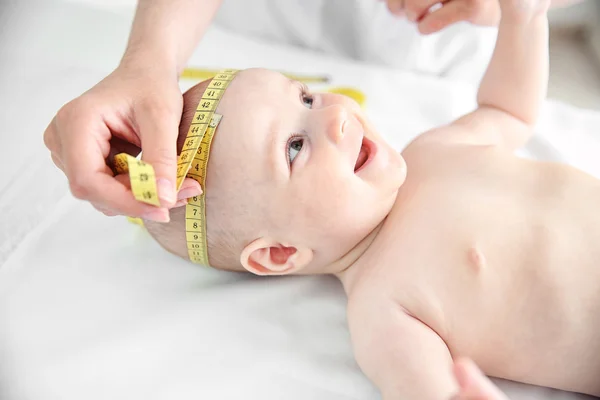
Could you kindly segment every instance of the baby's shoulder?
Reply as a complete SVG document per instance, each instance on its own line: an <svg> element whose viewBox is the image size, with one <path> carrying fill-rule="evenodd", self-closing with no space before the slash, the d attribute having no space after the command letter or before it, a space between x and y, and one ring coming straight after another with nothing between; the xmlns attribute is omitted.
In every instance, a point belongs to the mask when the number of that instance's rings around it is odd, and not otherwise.
<svg viewBox="0 0 600 400"><path fill-rule="evenodd" d="M502 151L512 153L519 145L523 145L531 134L531 128L517 121L512 117L507 119L505 113L486 107L480 107L475 111L467 114L450 123L431 129L419 135L409 143L405 150L408 153L437 150L444 150L460 148L467 149L475 152L492 148Z"/></svg>
<svg viewBox="0 0 600 400"><path fill-rule="evenodd" d="M428 152L433 151L444 152L455 151L458 149L475 151L479 151L491 148L498 148L499 142L495 140L491 140L485 134L478 130L459 124L451 124L433 128L418 135L408 143L403 152Z"/></svg>
<svg viewBox="0 0 600 400"><path fill-rule="evenodd" d="M507 155L507 152L500 146L493 144L483 144L475 142L460 141L452 139L453 131L461 128L453 127L442 127L424 133L418 136L410 142L403 150L401 154L406 161L409 169L413 172L419 171L425 173L432 171L436 172L440 167L447 171L453 165L457 166L472 162L482 158L486 159L490 162L495 158L489 156L493 153Z"/></svg>

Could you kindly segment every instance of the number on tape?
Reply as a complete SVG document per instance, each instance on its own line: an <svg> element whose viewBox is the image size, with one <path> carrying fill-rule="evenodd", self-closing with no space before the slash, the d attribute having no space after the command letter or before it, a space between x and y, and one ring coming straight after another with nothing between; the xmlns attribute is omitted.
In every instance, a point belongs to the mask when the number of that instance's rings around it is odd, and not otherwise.
<svg viewBox="0 0 600 400"><path fill-rule="evenodd" d="M157 189L154 170L152 166L125 153L119 153L114 158L115 171L119 174L129 173L131 188L135 198L139 201L156 206L160 206Z"/></svg>

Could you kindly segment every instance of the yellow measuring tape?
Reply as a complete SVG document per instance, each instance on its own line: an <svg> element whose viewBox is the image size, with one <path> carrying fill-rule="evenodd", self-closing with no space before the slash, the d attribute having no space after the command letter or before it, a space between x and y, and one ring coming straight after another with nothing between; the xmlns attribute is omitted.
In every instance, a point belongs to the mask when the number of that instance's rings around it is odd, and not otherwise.
<svg viewBox="0 0 600 400"><path fill-rule="evenodd" d="M211 69L189 67L184 69L180 77L183 79L204 80L211 78L220 73L220 71ZM329 76L325 75L302 75L294 74L282 71L278 71L287 77L293 80L309 84L310 83L326 83L330 80Z"/></svg>
<svg viewBox="0 0 600 400"><path fill-rule="evenodd" d="M114 162L115 168L119 174L129 172L132 192L137 200L156 206L161 206L157 194L155 174L152 166L137 159L126 153L120 153L114 157Z"/></svg>
<svg viewBox="0 0 600 400"><path fill-rule="evenodd" d="M366 98L365 94L356 88L343 86L325 88L325 92L340 94L344 95L353 99L362 107L365 105ZM220 71L209 69L189 67L184 69L181 75L181 79L203 80L211 78L218 74ZM301 75L290 73L283 71L278 71L290 79L308 84L321 84L328 83L330 80L329 76L325 75Z"/></svg>
<svg viewBox="0 0 600 400"><path fill-rule="evenodd" d="M114 168L117 174L122 174L129 173L132 191L136 200L156 206L160 206L157 192L155 174L152 166L137 159L126 153L119 153L114 158ZM126 217L129 221L137 224L143 226L143 222L141 218Z"/></svg>
<svg viewBox="0 0 600 400"><path fill-rule="evenodd" d="M185 225L188 254L191 261L208 266L209 265L207 245L206 208L205 198L206 186L206 174L212 140L217 127L221 120L222 116L215 113L217 107L226 89L237 73L235 69L227 69L219 72L211 71L205 71L213 77L205 90L193 116L183 147L178 159L176 188L178 192L185 177L194 178L201 186L204 192L199 196L192 197L186 206L186 216ZM136 200L156 206L160 206L158 195L154 170L152 166L125 153L114 156L114 169L118 174L129 173L132 191ZM328 89L332 93L342 94L354 99L363 107L365 98L363 93L353 88L338 87ZM142 219L127 217L130 221L143 226Z"/></svg>
<svg viewBox="0 0 600 400"><path fill-rule="evenodd" d="M206 174L212 140L216 129L222 117L215 113L219 102L228 86L235 76L238 70L228 69L222 71L215 75L205 90L192 118L183 147L178 159L176 188L177 192L186 176L194 179L199 182L203 190L202 194L191 199L186 206L186 218L185 225L188 254L191 261L208 266L207 235L205 206ZM129 173L132 191L136 200L160 207L156 186L154 170L152 166L125 153L115 155L114 162L115 171L120 174ZM137 218L127 218L132 222L143 225L142 219Z"/></svg>
<svg viewBox="0 0 600 400"><path fill-rule="evenodd" d="M202 195L193 197L186 206L186 237L188 252L191 261L208 266L207 236L205 206L206 174L212 140L216 129L222 117L221 115L215 113L218 104L226 89L235 76L237 70L228 69L222 71L213 78L207 87L199 103L192 119L184 145L180 155L177 170L177 191L185 177L189 176L199 182L203 190Z"/></svg>

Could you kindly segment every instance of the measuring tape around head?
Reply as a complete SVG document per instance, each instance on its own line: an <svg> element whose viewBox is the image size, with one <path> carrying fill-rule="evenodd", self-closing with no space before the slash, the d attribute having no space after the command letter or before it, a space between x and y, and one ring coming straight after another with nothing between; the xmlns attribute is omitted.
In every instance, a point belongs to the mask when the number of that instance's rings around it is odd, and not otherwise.
<svg viewBox="0 0 600 400"><path fill-rule="evenodd" d="M228 69L220 72L214 76L204 92L194 114L181 152L178 160L176 189L179 190L185 177L190 177L199 182L203 190L202 195L193 197L186 206L186 218L185 225L188 254L191 261L208 266L207 238L205 193L206 174L211 143L216 129L222 117L215 113L218 104L226 89L235 76L238 70ZM132 191L136 200L160 207L157 191L154 170L152 166L125 153L115 155L114 161L115 171L120 174L129 173ZM364 93L352 88L330 88L328 92L343 94L355 99L359 104L364 105ZM127 217L130 221L144 226L142 219Z"/></svg>
<svg viewBox="0 0 600 400"><path fill-rule="evenodd" d="M186 220L185 224L188 253L190 261L209 266L207 243L206 212L205 214L206 174L212 140L216 129L222 117L221 115L215 113L218 104L226 89L235 76L237 70L228 69L222 71L213 78L207 87L197 107L189 128L185 142L179 158L177 170L177 190L187 175L199 182L203 190L202 195L193 197L186 206Z"/></svg>
<svg viewBox="0 0 600 400"><path fill-rule="evenodd" d="M205 90L193 116L183 147L178 159L176 188L177 192L186 176L195 179L201 186L204 192L199 196L192 197L186 206L186 219L185 224L188 253L190 261L208 266L208 262L205 192L206 174L211 145L214 134L222 116L215 113L217 106L230 82L234 79L237 70L228 69L220 72L213 78ZM115 169L117 173L125 173L129 172L132 191L136 200L157 206L160 205L157 193L154 170L152 166L124 153L115 156ZM128 218L133 222L143 225L141 220L137 218Z"/></svg>

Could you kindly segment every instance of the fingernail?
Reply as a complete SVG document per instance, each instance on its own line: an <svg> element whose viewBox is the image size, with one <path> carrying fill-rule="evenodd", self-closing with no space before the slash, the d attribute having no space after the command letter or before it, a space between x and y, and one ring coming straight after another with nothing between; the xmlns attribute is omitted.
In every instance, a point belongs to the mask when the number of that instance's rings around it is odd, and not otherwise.
<svg viewBox="0 0 600 400"><path fill-rule="evenodd" d="M185 199L181 199L177 201L173 207L174 208L180 207L188 204L188 200L187 198Z"/></svg>
<svg viewBox="0 0 600 400"><path fill-rule="evenodd" d="M194 196L198 196L202 194L202 192L201 188L194 187L191 187L180 190L177 195L177 200L180 200L187 199Z"/></svg>
<svg viewBox="0 0 600 400"><path fill-rule="evenodd" d="M160 198L162 202L165 202L169 204L172 204L176 202L176 195L174 185L168 180L164 178L160 178L157 182L159 198Z"/></svg>
<svg viewBox="0 0 600 400"><path fill-rule="evenodd" d="M164 209L155 209L145 212L142 217L142 218L148 220L152 220L150 221L165 223L170 221L170 217L168 211Z"/></svg>

